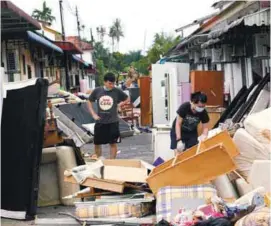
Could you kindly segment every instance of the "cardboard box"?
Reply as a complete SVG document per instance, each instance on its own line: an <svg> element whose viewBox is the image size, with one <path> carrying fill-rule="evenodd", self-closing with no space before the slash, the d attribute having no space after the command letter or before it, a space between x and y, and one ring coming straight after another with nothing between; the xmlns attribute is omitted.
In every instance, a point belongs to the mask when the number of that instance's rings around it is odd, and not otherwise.
<svg viewBox="0 0 271 226"><path fill-rule="evenodd" d="M146 180L148 176L152 169L155 167L143 161L139 160L103 160L103 179L108 180L120 181L138 183L146 183Z"/></svg>

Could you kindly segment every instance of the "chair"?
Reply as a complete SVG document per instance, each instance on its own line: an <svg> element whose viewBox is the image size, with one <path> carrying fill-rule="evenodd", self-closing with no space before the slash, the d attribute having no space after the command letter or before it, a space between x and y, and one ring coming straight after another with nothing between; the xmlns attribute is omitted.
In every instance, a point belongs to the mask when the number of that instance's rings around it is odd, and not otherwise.
<svg viewBox="0 0 271 226"><path fill-rule="evenodd" d="M139 125L139 120L140 114L135 112L134 113L134 108L133 104L129 103L130 104L126 104L121 107L120 118L127 122L129 122L133 124L134 125Z"/></svg>

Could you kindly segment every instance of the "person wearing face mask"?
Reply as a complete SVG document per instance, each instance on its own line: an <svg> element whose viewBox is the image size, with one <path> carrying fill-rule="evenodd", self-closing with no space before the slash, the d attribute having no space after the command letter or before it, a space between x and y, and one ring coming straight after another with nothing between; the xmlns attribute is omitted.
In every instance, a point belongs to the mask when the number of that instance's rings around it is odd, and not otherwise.
<svg viewBox="0 0 271 226"><path fill-rule="evenodd" d="M89 110L92 116L95 120L94 135L94 139L95 153L99 158L102 154L101 145L106 144L110 144L110 158L115 160L117 153L117 145L120 141L119 121L118 112L118 106L124 105L130 101L127 95L120 89L115 87L115 75L112 73L107 73L104 77L104 86L95 88L91 94L89 98L88 105ZM97 101L98 108L98 112L96 113L93 108L92 103Z"/></svg>
<svg viewBox="0 0 271 226"><path fill-rule="evenodd" d="M190 148L193 146L198 144L198 134L197 130L199 122L202 122L203 128L203 138L207 138L208 132L208 127L209 117L207 112L205 109L205 105L207 101L207 97L204 93L200 92L196 92L191 95L191 102L186 102L181 105L177 111L177 116L173 123L170 134L171 140L171 149L175 151L175 155L178 154L178 150L182 149L185 150Z"/></svg>

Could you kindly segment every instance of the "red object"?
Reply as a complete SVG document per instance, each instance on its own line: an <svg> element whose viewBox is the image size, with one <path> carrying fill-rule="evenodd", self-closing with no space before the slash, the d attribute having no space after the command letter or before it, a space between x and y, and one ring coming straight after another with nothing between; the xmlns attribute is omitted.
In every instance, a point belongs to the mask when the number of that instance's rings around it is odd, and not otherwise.
<svg viewBox="0 0 271 226"><path fill-rule="evenodd" d="M81 40L80 42L78 36L68 36L67 38L66 36L66 40L73 43L74 44L79 48L81 48L83 50L93 50L93 46L90 44Z"/></svg>
<svg viewBox="0 0 271 226"><path fill-rule="evenodd" d="M68 51L72 54L82 54L83 52L82 50L72 43L67 41L55 41L54 43L63 50Z"/></svg>

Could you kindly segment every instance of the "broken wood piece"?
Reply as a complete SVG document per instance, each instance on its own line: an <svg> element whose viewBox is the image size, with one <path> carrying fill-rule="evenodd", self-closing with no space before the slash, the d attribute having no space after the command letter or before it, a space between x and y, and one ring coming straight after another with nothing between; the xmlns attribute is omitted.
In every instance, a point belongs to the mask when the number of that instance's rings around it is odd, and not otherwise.
<svg viewBox="0 0 271 226"><path fill-rule="evenodd" d="M125 184L124 182L113 181L111 180L106 180L95 178L86 178L86 180L80 185L88 187L96 188L104 190L109 191L120 193L123 193ZM75 180L73 176L68 176L70 177L64 176L64 181L66 182L78 184L76 180Z"/></svg>
<svg viewBox="0 0 271 226"><path fill-rule="evenodd" d="M192 185L203 184L209 181L214 179L218 176L232 171L236 169L236 166L231 156L226 150L225 146L221 143L220 143L202 151L198 154L196 154L196 149L193 156L191 153L187 154L189 150L178 156L176 163L173 167L172 164L173 159L155 168L152 173L147 180L150 187L153 193L156 194L160 188L167 186L188 186ZM176 175L179 177L176 180Z"/></svg>

